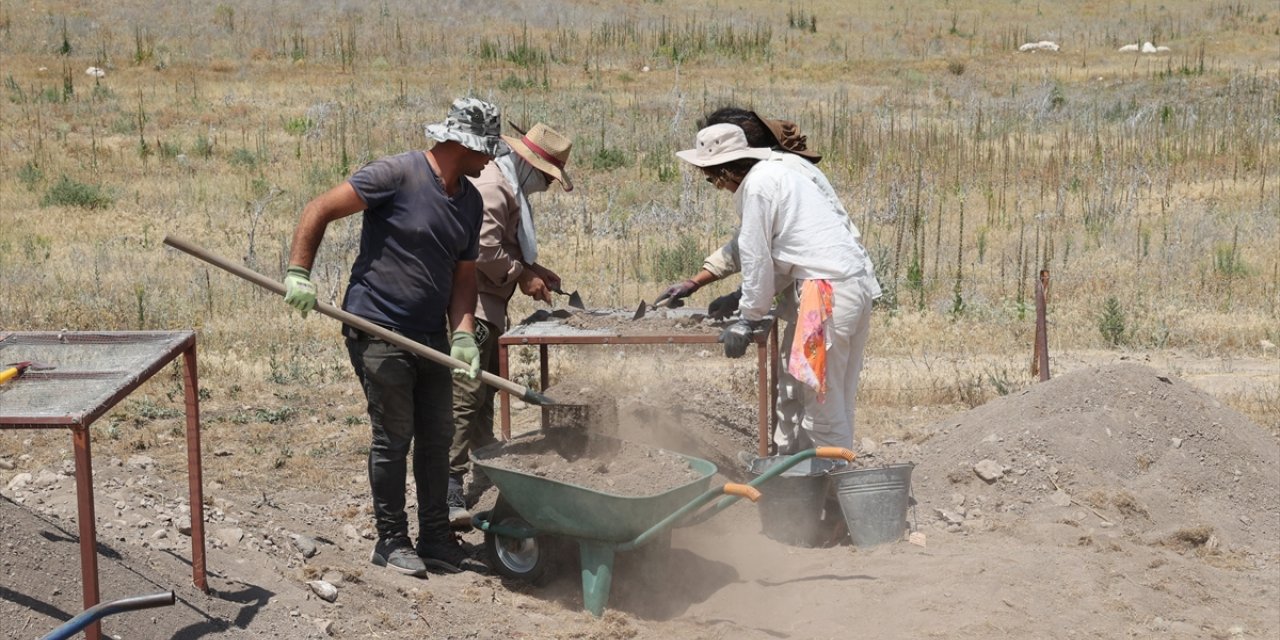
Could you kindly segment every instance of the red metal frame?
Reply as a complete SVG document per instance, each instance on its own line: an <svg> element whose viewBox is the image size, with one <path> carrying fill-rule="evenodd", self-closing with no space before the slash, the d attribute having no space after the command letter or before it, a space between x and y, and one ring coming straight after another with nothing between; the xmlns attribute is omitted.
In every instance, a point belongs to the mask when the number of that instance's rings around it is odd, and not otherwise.
<svg viewBox="0 0 1280 640"><path fill-rule="evenodd" d="M513 335L509 333L498 339L499 377L509 379L509 347L538 345L539 349L539 367L541 391L549 387L549 345L613 345L718 344L718 334L651 334L639 335L617 334L585 335ZM773 410L776 406L776 371L769 364L778 360L777 324L766 334L756 338L758 376L758 456L769 456L769 446L776 421ZM507 391L499 391L501 396L500 425L501 438L505 441L511 438L511 397Z"/></svg>
<svg viewBox="0 0 1280 640"><path fill-rule="evenodd" d="M0 342L10 338L47 339L56 338L68 343L80 340L113 343L128 343L132 339L172 338L173 343L144 366L138 374L123 381L107 398L77 414L60 416L40 416L9 414L0 405L0 429L29 429L70 428L72 435L74 452L84 609L90 609L100 601L98 574L95 513L93 494L90 425L180 355L183 359L184 399L186 411L190 513L191 523L193 584L203 591L208 592L205 558L197 361L195 334L190 331L177 332L13 332L0 334ZM99 622L85 628L86 639L97 640L102 637ZM67 372L53 375L73 376L75 372Z"/></svg>

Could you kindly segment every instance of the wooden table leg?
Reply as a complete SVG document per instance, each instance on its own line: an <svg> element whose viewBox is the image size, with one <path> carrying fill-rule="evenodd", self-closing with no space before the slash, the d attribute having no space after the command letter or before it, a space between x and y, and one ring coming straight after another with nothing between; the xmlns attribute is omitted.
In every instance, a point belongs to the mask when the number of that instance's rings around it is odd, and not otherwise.
<svg viewBox="0 0 1280 640"><path fill-rule="evenodd" d="M206 566L203 514L202 465L200 433L199 392L196 348L193 343L183 354L184 389L185 401L191 531L193 584L203 592L208 593Z"/></svg>
<svg viewBox="0 0 1280 640"><path fill-rule="evenodd" d="M769 422L768 413L770 396L768 390L770 378L768 370L768 339L757 342L758 392L758 449L757 453L760 458L768 456L769 432L768 426Z"/></svg>
<svg viewBox="0 0 1280 640"><path fill-rule="evenodd" d="M96 540L95 510L93 493L90 442L90 435L88 426L76 426L72 428L74 453L76 464L76 480L81 563L83 587L83 607L87 610L98 604L100 596L99 589ZM96 621L84 629L86 640L101 640L101 621Z"/></svg>
<svg viewBox="0 0 1280 640"><path fill-rule="evenodd" d="M501 400L500 419L500 433L502 441L508 441L511 437L511 397L509 392L505 390L499 390ZM499 377L510 380L508 345L499 343L498 347L499 367Z"/></svg>

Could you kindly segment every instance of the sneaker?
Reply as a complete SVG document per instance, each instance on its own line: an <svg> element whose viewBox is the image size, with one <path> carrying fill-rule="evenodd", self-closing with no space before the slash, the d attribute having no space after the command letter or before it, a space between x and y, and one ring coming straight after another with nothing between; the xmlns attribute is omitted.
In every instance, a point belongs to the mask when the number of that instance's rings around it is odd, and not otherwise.
<svg viewBox="0 0 1280 640"><path fill-rule="evenodd" d="M374 548L371 557L371 563L380 567L387 567L404 574L419 577L426 577L426 566L422 560L416 553L408 538L403 535L379 539Z"/></svg>
<svg viewBox="0 0 1280 640"><path fill-rule="evenodd" d="M488 569L485 564L471 557L462 547L455 537L450 535L447 541L425 542L419 542L416 551L422 562L427 567L451 573L459 573L463 571L471 571L477 573L487 573Z"/></svg>
<svg viewBox="0 0 1280 640"><path fill-rule="evenodd" d="M467 508L461 484L451 479L449 485L446 502L449 509L449 522L451 527L456 528L468 528L472 526L472 515Z"/></svg>

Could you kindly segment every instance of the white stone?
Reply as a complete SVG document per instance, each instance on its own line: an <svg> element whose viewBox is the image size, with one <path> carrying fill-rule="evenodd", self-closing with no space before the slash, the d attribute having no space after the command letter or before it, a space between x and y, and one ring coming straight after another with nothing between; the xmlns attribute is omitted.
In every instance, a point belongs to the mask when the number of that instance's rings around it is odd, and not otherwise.
<svg viewBox="0 0 1280 640"><path fill-rule="evenodd" d="M7 490L12 492L26 488L33 478L32 474L24 472L16 475L11 479L7 486Z"/></svg>
<svg viewBox="0 0 1280 640"><path fill-rule="evenodd" d="M317 580L306 583L316 595L327 602L334 602L338 595L338 591L336 587L329 583L323 580Z"/></svg>
<svg viewBox="0 0 1280 640"><path fill-rule="evenodd" d="M1004 476L1005 469L1001 464L989 459L985 459L975 464L973 468L975 472L980 478L989 483L992 483Z"/></svg>

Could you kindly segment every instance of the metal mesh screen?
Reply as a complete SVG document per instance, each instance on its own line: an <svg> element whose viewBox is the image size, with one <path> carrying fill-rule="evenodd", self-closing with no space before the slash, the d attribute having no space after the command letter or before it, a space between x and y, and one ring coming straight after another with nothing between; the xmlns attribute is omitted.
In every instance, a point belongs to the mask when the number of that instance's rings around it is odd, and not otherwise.
<svg viewBox="0 0 1280 640"><path fill-rule="evenodd" d="M182 350L194 334L185 332L40 332L0 334L0 369L24 360L34 363L23 375L0 386L0 424L22 424L24 420L47 422L53 419L66 418L73 424L80 417L112 404Z"/></svg>

